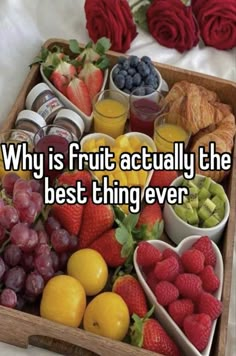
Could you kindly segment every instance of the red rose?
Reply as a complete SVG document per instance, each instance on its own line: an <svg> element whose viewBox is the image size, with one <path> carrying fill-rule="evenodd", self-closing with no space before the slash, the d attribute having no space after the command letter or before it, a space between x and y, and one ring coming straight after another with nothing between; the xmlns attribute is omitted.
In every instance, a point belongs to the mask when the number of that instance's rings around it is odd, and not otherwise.
<svg viewBox="0 0 236 356"><path fill-rule="evenodd" d="M181 0L174 0L170 1L164 0L154 0L151 4L147 11L147 17L148 27L150 32L155 39L162 45L166 47L173 48L177 49L180 53L190 49L194 46L199 42L199 34L198 27L193 17L192 13L192 9L189 5L188 7L183 4Z"/></svg>
<svg viewBox="0 0 236 356"><path fill-rule="evenodd" d="M134 24L132 14L127 0L85 0L85 12L87 21L86 25L90 38L95 42L101 37L105 36L110 39L112 45L111 48L116 51L123 52L127 51L130 47L131 42L135 38L137 34L136 29L136 25Z"/></svg>
<svg viewBox="0 0 236 356"><path fill-rule="evenodd" d="M236 46L236 0L194 0L193 3L193 10L195 14L200 27L201 35L203 40L206 45L214 47L221 50L230 49Z"/></svg>

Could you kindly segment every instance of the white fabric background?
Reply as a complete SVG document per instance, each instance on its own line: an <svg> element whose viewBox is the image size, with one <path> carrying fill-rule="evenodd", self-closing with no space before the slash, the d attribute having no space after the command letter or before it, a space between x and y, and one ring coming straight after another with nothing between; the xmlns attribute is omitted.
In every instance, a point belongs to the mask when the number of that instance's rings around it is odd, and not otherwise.
<svg viewBox="0 0 236 356"><path fill-rule="evenodd" d="M0 123L4 121L18 93L29 70L28 66L39 50L44 41L53 37L68 39L75 38L82 42L88 42L88 35L85 27L84 4L84 0L0 0L0 117ZM181 54L174 50L168 49L158 45L150 35L141 31L133 42L128 54L135 54L139 56L148 55L154 60L163 63L170 64L175 66L205 73L230 80L236 81L236 48L230 51L219 51L212 48L206 48L202 43L187 53ZM232 356L236 354L235 324L235 303L235 285L236 269L234 265L232 295L231 302L229 332L229 337L227 349L227 356ZM0 355L3 356L48 356L54 354L31 346L26 350L20 349L4 344L0 343Z"/></svg>

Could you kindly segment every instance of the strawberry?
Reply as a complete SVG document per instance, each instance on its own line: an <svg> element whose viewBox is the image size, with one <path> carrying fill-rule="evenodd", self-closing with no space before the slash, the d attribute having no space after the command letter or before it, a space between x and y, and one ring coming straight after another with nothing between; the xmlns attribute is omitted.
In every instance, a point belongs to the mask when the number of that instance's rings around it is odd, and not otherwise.
<svg viewBox="0 0 236 356"><path fill-rule="evenodd" d="M136 278L129 274L126 275L120 276L116 279L116 280L113 286L112 291L120 295L123 299L128 307L131 316L132 316L134 312L136 314L140 317L144 317L147 313L148 311L146 297L144 292L140 284L137 280Z"/></svg>
<svg viewBox="0 0 236 356"><path fill-rule="evenodd" d="M162 259L162 255L161 251L156 248L149 243L145 241L143 241L138 244L137 254L136 259L137 259L137 263L142 267L148 267L153 266Z"/></svg>
<svg viewBox="0 0 236 356"><path fill-rule="evenodd" d="M197 305L198 303L198 312L200 313L204 313L209 315L212 321L216 319L220 316L222 312L223 306L222 302L215 298L212 294L205 292L204 292L200 295Z"/></svg>
<svg viewBox="0 0 236 356"><path fill-rule="evenodd" d="M59 91L65 95L66 95L66 90L70 80L73 78L76 73L76 68L71 64L61 60L50 76L50 80Z"/></svg>
<svg viewBox="0 0 236 356"><path fill-rule="evenodd" d="M71 235L78 235L79 231L80 231L83 214L84 208L84 206L79 204L73 204L75 205L67 204L66 203L62 205L56 204L54 204L52 210L53 215L60 223L69 233Z"/></svg>
<svg viewBox="0 0 236 356"><path fill-rule="evenodd" d="M155 289L157 284L159 281L156 276L154 271L150 271L147 275L146 282L151 290L154 292L152 293L155 293Z"/></svg>
<svg viewBox="0 0 236 356"><path fill-rule="evenodd" d="M151 351L164 355L169 356L179 356L181 355L180 351L177 346L174 342L159 323L158 321L152 318L146 317L142 319L137 316L138 315L133 314L134 323L131 327L131 344L142 348Z"/></svg>
<svg viewBox="0 0 236 356"><path fill-rule="evenodd" d="M80 249L85 248L89 246L99 237L105 232L109 230L112 226L114 222L114 215L112 207L109 205L103 205L105 204L98 205L94 204L90 196L87 203L84 208L84 212L78 242L78 248Z"/></svg>
<svg viewBox="0 0 236 356"><path fill-rule="evenodd" d="M168 281L170 282L174 281L179 273L179 264L176 258L172 256L166 259L156 263L155 270L154 270L156 277L160 280Z"/></svg>
<svg viewBox="0 0 236 356"><path fill-rule="evenodd" d="M179 264L179 273L183 273L184 272L184 268L180 257L175 251L170 248L166 248L162 253L162 258L163 260L169 257L175 257L177 260Z"/></svg>
<svg viewBox="0 0 236 356"><path fill-rule="evenodd" d="M202 284L203 288L206 292L213 293L219 288L220 282L219 278L217 276L214 271L213 267L211 265L207 265L199 275L202 281Z"/></svg>
<svg viewBox="0 0 236 356"><path fill-rule="evenodd" d="M78 78L73 78L70 82L66 89L66 95L69 100L83 112L87 115L91 115L92 110L92 106L90 98L88 89L84 81Z"/></svg>
<svg viewBox="0 0 236 356"><path fill-rule="evenodd" d="M174 179L175 179L178 177L178 173L176 171L160 170L156 170L158 171L154 171L149 185L153 187L159 187L161 188L170 186Z"/></svg>
<svg viewBox="0 0 236 356"><path fill-rule="evenodd" d="M189 340L200 352L204 350L206 347L208 343L211 331L211 329L212 323L210 318L209 315L203 313L201 314L195 314L189 315L184 319L183 326L184 331L186 335Z"/></svg>
<svg viewBox="0 0 236 356"><path fill-rule="evenodd" d="M83 80L87 86L90 98L92 100L97 93L101 90L103 84L104 74L103 76L103 71L91 63L85 63L82 70L81 70L79 74L79 78Z"/></svg>
<svg viewBox="0 0 236 356"><path fill-rule="evenodd" d="M178 275L175 281L175 285L178 289L180 293L181 297L188 298L194 301L198 298L202 291L202 283L201 279L197 275L189 273L185 273Z"/></svg>
<svg viewBox="0 0 236 356"><path fill-rule="evenodd" d="M76 182L79 181L81 181L83 186L86 187L86 192L85 194L89 196L91 195L91 186L92 178L90 172L86 170L80 171L76 170L72 172L70 171L63 172L59 177L58 180L58 185L76 186Z"/></svg>
<svg viewBox="0 0 236 356"><path fill-rule="evenodd" d="M185 271L190 273L199 274L204 268L204 264L205 258L204 254L200 251L196 249L191 249L184 252L181 257L181 260Z"/></svg>
<svg viewBox="0 0 236 356"><path fill-rule="evenodd" d="M118 267L124 264L127 258L122 256L122 244L121 244L117 241L116 234L116 229L110 229L102 234L102 235L93 242L89 247L99 252L103 257L109 267Z"/></svg>
<svg viewBox="0 0 236 356"><path fill-rule="evenodd" d="M168 305L179 298L179 292L175 285L167 281L162 281L158 283L155 288L155 295L159 304L163 306L167 306Z"/></svg>
<svg viewBox="0 0 236 356"><path fill-rule="evenodd" d="M163 222L162 212L159 204L157 203L156 203L152 205L146 205L141 212L137 223L136 227L138 230L137 234L137 238L139 238L142 240L148 240L157 239L162 235L164 226L164 220Z"/></svg>
<svg viewBox="0 0 236 356"><path fill-rule="evenodd" d="M185 317L194 313L194 306L193 302L189 299L178 299L180 300L176 300L169 304L168 308L168 312L171 317L175 322L178 326L182 328L184 319Z"/></svg>
<svg viewBox="0 0 236 356"><path fill-rule="evenodd" d="M193 245L192 248L196 249L200 251L204 254L205 258L205 265L210 265L213 267L215 267L216 263L216 255L213 246L212 242L208 236L203 236L197 240Z"/></svg>

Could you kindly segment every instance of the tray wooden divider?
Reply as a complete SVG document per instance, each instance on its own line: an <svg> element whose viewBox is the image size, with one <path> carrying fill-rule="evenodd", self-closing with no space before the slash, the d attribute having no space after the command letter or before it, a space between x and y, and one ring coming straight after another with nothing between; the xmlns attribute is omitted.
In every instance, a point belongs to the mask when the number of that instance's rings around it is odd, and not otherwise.
<svg viewBox="0 0 236 356"><path fill-rule="evenodd" d="M76 355L91 356L95 355L110 356L149 356L158 354L134 347L122 342L115 341L86 332L84 330L68 327L46 320L34 315L6 308L0 306L0 341L22 347L27 347L29 343L65 355ZM236 234L236 145L235 143L233 154L233 165L230 176L227 178L226 187L230 202L230 215L226 230L221 242L221 247L224 263L224 279L222 299L224 305L224 309L222 314L218 321L211 352L211 356L224 356L226 348L232 273L234 239ZM236 83L215 77L186 70L158 63L154 63L159 71L170 87L177 81L186 80L205 87L216 92L224 103L230 104L233 108L234 113L236 116ZM3 124L1 125L0 130L2 132L13 127L17 114L24 109L25 100L28 93L34 85L41 81L39 69L39 65L33 65L12 108ZM66 53L69 53L68 42L61 39L50 39L44 43L44 47L51 48L56 45L63 47ZM117 57L121 54L111 51L107 51L111 62L111 66L116 63Z"/></svg>

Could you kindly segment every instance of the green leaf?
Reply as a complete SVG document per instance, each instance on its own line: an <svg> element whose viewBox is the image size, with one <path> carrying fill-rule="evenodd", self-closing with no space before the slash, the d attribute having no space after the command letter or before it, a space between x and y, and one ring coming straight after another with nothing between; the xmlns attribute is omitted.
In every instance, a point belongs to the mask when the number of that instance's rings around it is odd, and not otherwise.
<svg viewBox="0 0 236 356"><path fill-rule="evenodd" d="M150 5L151 4L147 4L139 7L134 13L134 21L144 30L148 32L148 27L147 23L146 14L147 10Z"/></svg>
<svg viewBox="0 0 236 356"><path fill-rule="evenodd" d="M94 44L92 41L89 41L85 47L87 49L88 48L92 48Z"/></svg>
<svg viewBox="0 0 236 356"><path fill-rule="evenodd" d="M123 246L121 252L121 257L126 258L124 257L128 257L132 254L133 256L134 247L133 247L134 245L131 233L129 237L129 238Z"/></svg>
<svg viewBox="0 0 236 356"><path fill-rule="evenodd" d="M113 208L115 215L116 222L117 221L121 221L121 223L124 219L126 215L125 214L122 209L118 206L114 205Z"/></svg>
<svg viewBox="0 0 236 356"><path fill-rule="evenodd" d="M132 231L135 226L136 226L140 215L139 213L135 214L131 214L130 212L130 214L126 216L123 222L123 223L129 231Z"/></svg>
<svg viewBox="0 0 236 356"><path fill-rule="evenodd" d="M116 240L122 245L124 245L127 241L128 240L130 235L126 228L124 227L118 227L116 230L115 236L116 234Z"/></svg>
<svg viewBox="0 0 236 356"><path fill-rule="evenodd" d="M79 54L81 53L81 49L80 49L78 41L74 39L70 39L72 40L69 40L69 48L72 53Z"/></svg>
<svg viewBox="0 0 236 356"><path fill-rule="evenodd" d="M55 68L53 66L49 66L45 67L44 65L43 70L43 71L46 77L49 78L54 70Z"/></svg>
<svg viewBox="0 0 236 356"><path fill-rule="evenodd" d="M132 325L130 329L131 333L130 332L131 340L131 344L133 345L141 348L143 344L143 319L140 318L137 314L133 314L132 317L133 321L134 319L134 324Z"/></svg>
<svg viewBox="0 0 236 356"><path fill-rule="evenodd" d="M191 0L181 0L184 5L187 6L191 6Z"/></svg>
<svg viewBox="0 0 236 356"><path fill-rule="evenodd" d="M96 43L95 46L95 50L98 54L102 55L106 53L105 52L109 50L111 46L111 43L109 39L105 37L100 38Z"/></svg>
<svg viewBox="0 0 236 356"><path fill-rule="evenodd" d="M110 65L110 62L108 58L109 57L103 56L101 57L100 57L96 63L96 66L102 70L103 70L107 69Z"/></svg>

